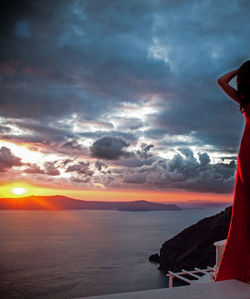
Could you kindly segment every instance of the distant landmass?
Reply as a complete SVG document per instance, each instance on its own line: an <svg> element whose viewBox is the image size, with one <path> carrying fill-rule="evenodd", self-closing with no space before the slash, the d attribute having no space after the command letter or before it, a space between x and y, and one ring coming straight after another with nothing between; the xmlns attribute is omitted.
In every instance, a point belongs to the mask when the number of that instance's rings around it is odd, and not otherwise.
<svg viewBox="0 0 250 299"><path fill-rule="evenodd" d="M143 200L134 201L116 202L94 201L87 201L74 199L67 197L57 195L59 196L32 196L17 198L0 198L0 210L82 210L86 209L95 210L108 210L131 211L145 211L168 210L181 210L181 207L175 204L164 204L151 202Z"/></svg>
<svg viewBox="0 0 250 299"><path fill-rule="evenodd" d="M197 209L212 208L216 207L220 208L225 208L232 205L232 201L221 201L197 200L188 200L190 201L182 202L178 202L178 205L183 209L191 209L195 208Z"/></svg>
<svg viewBox="0 0 250 299"><path fill-rule="evenodd" d="M177 204L180 208L185 209L199 209L216 208L220 208L224 209L232 205L232 200L225 201L213 200L205 200L201 199L199 200L189 200L183 201L179 200L178 202L176 201L170 201L162 202L164 205L164 203L171 204Z"/></svg>
<svg viewBox="0 0 250 299"><path fill-rule="evenodd" d="M176 272L178 272L184 269L193 271L194 267L205 268L208 266L214 267L216 260L216 249L213 243L227 238L230 222L232 210L232 206L229 206L223 211L211 217L207 217L188 227L172 238L163 243L159 254L157 253L150 256L148 260L159 263L158 270L162 270L166 274L170 270Z"/></svg>

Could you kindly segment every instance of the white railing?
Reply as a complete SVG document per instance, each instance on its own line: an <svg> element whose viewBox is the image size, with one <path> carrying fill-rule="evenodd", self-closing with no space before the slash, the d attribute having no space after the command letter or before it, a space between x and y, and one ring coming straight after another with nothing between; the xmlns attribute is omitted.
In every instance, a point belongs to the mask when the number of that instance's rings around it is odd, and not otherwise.
<svg viewBox="0 0 250 299"><path fill-rule="evenodd" d="M197 275L199 273L202 274L206 274L210 273L210 276L213 275L214 269L214 268L207 266L207 268L206 269L202 269L195 267L194 269L196 270L189 271L184 269L180 272L175 273L171 271L168 271L168 274L165 275L169 278L169 288L173 287L173 280L175 277L188 283L191 285L197 283L197 280L198 280L203 276ZM182 276L184 275L188 275L193 277L196 278L196 279L191 280L185 277ZM212 281L212 277L210 277L210 281L211 279ZM194 273L198 273L196 274Z"/></svg>
<svg viewBox="0 0 250 299"><path fill-rule="evenodd" d="M214 246L216 246L216 263L213 268L209 266L208 265L206 269L201 269L196 267L191 271L183 269L181 270L183 271L175 273L171 271L169 271L166 275L169 279L169 288L173 288L173 280L175 277L188 283L191 285L196 284L198 280L209 273L209 280L210 282L215 281L215 279L218 269L219 265L224 249L227 240L225 239L226 240L222 240L215 242L214 241ZM197 279L192 279L192 280L182 276L184 275L188 275L193 277ZM200 273L198 274L205 274L201 276L196 274Z"/></svg>

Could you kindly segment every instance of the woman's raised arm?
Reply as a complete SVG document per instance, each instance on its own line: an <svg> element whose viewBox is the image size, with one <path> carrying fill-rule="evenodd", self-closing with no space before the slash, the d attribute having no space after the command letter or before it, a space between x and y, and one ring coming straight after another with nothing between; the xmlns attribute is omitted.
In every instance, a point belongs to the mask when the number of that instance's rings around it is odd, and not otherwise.
<svg viewBox="0 0 250 299"><path fill-rule="evenodd" d="M233 77L237 75L238 69L231 71L223 75L219 78L217 80L218 85L221 87L226 94L238 103L240 104L240 100L238 96L237 91L231 86L228 83Z"/></svg>

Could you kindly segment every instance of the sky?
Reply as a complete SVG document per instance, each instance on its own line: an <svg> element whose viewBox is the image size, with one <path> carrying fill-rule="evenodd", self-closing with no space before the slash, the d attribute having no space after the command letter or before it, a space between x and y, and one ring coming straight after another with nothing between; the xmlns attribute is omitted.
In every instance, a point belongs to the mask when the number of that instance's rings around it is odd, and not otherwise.
<svg viewBox="0 0 250 299"><path fill-rule="evenodd" d="M244 117L241 113L238 104L224 94L217 84L217 77L239 66L250 57L250 2L241 0L226 1L182 0L92 0L18 1L5 1L5 8L1 10L0 88L0 197L6 197L8 186L26 186L27 193L68 195L83 199L100 200L151 199L155 201L193 199L232 200L239 147L244 127Z"/></svg>

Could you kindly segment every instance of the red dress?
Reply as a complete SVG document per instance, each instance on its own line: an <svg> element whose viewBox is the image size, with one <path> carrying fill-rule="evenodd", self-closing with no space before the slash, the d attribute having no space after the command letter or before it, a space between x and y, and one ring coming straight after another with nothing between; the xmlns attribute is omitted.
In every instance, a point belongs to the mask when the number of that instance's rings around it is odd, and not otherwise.
<svg viewBox="0 0 250 299"><path fill-rule="evenodd" d="M232 279L236 279L245 282L250 282L250 222L249 218L250 212L250 104L248 104L245 113L244 111L245 122L245 126L241 141L239 150L235 182L234 191L234 198L232 208L232 212L230 224L226 242L215 281L218 281Z"/></svg>

